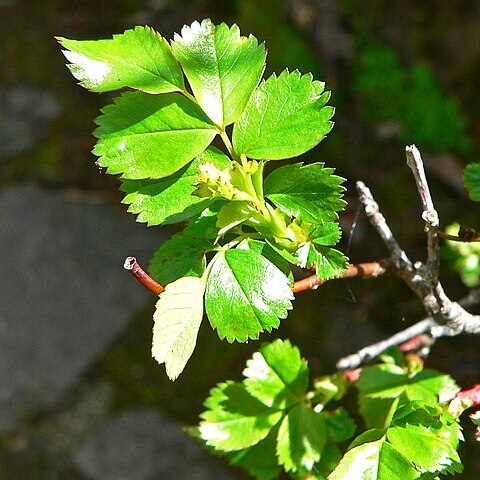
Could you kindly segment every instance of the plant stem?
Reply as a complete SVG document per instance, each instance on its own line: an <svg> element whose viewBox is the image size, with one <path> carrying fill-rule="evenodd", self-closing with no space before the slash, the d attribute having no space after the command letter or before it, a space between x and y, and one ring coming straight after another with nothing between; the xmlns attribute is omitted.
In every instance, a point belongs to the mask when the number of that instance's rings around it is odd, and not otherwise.
<svg viewBox="0 0 480 480"><path fill-rule="evenodd" d="M164 287L158 283L146 273L137 261L135 257L129 257L125 258L124 266L125 270L129 271L132 275L140 284L146 288L155 295L159 295L160 293L164 291Z"/></svg>
<svg viewBox="0 0 480 480"><path fill-rule="evenodd" d="M223 131L220 131L220 135L232 159L238 162L240 161L240 160L236 153L234 152L232 144L225 130L221 130Z"/></svg>

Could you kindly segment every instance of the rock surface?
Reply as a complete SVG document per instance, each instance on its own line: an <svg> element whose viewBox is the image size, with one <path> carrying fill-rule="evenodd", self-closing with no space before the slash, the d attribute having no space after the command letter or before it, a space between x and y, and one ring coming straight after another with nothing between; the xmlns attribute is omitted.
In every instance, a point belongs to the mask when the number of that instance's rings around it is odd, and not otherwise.
<svg viewBox="0 0 480 480"><path fill-rule="evenodd" d="M194 480L228 480L232 478L225 470L215 464L205 451L182 431L180 425L156 411L143 409L125 412L101 427L88 438L78 451L74 459L77 468L85 475L93 480L150 480L171 479Z"/></svg>
<svg viewBox="0 0 480 480"><path fill-rule="evenodd" d="M2 248L2 276L0 294L0 431L13 429L22 418L30 417L42 408L53 405L67 389L75 384L79 377L120 334L138 308L150 300L149 294L141 289L123 270L123 259L133 252L146 263L161 240L159 230L150 230L135 223L134 218L99 202L68 195L64 192L47 192L34 187L8 187L0 192L0 244Z"/></svg>

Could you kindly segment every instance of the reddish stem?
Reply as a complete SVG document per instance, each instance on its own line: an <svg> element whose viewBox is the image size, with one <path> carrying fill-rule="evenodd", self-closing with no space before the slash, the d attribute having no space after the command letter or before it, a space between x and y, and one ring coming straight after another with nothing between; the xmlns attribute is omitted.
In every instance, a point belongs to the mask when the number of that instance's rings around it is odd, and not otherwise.
<svg viewBox="0 0 480 480"><path fill-rule="evenodd" d="M124 268L131 273L134 278L143 286L155 295L159 295L160 293L164 291L164 287L157 282L146 273L137 261L135 257L126 257L124 264Z"/></svg>
<svg viewBox="0 0 480 480"><path fill-rule="evenodd" d="M460 399L464 405L468 405L468 408L480 406L480 384L478 384L468 390L464 390L457 393L456 398Z"/></svg>
<svg viewBox="0 0 480 480"><path fill-rule="evenodd" d="M395 267L392 261L387 259L374 262L370 262L354 264L349 264L347 269L340 278L350 278L354 277L367 278L375 277L394 272ZM315 275L313 275L297 281L296 281L291 290L295 293L314 288L326 282L326 280L320 279Z"/></svg>
<svg viewBox="0 0 480 480"><path fill-rule="evenodd" d="M437 231L437 235L442 238L448 240L452 241L468 243L473 242L480 242L480 234L475 229L467 227L460 226L458 236L447 234L446 232L439 230Z"/></svg>

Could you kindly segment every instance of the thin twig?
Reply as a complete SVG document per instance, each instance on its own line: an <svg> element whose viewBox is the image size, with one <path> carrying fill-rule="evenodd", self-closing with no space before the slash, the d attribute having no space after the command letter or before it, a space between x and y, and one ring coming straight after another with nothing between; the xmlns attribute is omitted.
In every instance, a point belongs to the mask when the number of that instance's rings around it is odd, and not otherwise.
<svg viewBox="0 0 480 480"><path fill-rule="evenodd" d="M342 279L355 277L364 278L371 278L393 273L395 269L395 266L392 261L388 259L384 259L377 262L370 262L354 264L349 264L345 272L337 279ZM295 281L292 290L295 293L311 289L314 289L326 282L328 280L320 279L316 275L312 275L303 279Z"/></svg>
<svg viewBox="0 0 480 480"><path fill-rule="evenodd" d="M364 206L365 212L372 225L377 231L384 242L397 268L402 269L407 267L411 267L411 262L406 254L401 248L395 238L383 215L380 211L378 203L375 200L369 188L361 181L357 181L356 185L360 201Z"/></svg>
<svg viewBox="0 0 480 480"><path fill-rule="evenodd" d="M363 364L376 358L389 348L395 346L402 346L404 350L408 347L413 347L413 342L408 346L409 341L420 342L418 349L431 347L435 340L442 337L458 335L462 333L475 334L480 333L480 316L471 314L465 311L462 307L469 307L480 304L480 289L475 289L457 303L453 303L463 310L461 316L463 322L459 328L455 328L445 325L438 325L433 317L429 317L401 331L386 339L363 348L357 352L340 359L337 363L338 370L348 370L357 368Z"/></svg>
<svg viewBox="0 0 480 480"><path fill-rule="evenodd" d="M157 295L164 291L164 287L157 282L145 272L138 262L135 257L130 257L125 258L124 266L125 270L129 271L136 280L143 286L148 290L154 294Z"/></svg>
<svg viewBox="0 0 480 480"><path fill-rule="evenodd" d="M439 225L439 219L438 214L434 206L433 201L425 173L423 161L420 152L414 144L406 147L406 152L407 164L412 171L416 182L417 188L421 201L423 210L422 214L422 218L425 222L425 230L427 233L428 243L428 255L427 266L431 271L432 277L438 278L439 268L439 249L438 238L436 232Z"/></svg>

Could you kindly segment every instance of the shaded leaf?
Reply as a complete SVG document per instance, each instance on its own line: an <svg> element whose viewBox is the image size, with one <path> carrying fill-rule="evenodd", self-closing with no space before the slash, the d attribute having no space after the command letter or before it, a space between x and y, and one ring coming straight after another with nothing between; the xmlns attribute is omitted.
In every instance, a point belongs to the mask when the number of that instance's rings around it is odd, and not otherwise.
<svg viewBox="0 0 480 480"><path fill-rule="evenodd" d="M254 159L276 160L294 157L306 152L318 144L331 129L333 124L330 120L334 112L333 108L325 105L330 97L329 92L324 92L324 83L317 81L313 81L310 73L303 76L297 71L290 73L286 70L278 77L274 74L260 84L253 93L243 113L234 126L233 133L233 147L238 156L244 155Z"/></svg>
<svg viewBox="0 0 480 480"><path fill-rule="evenodd" d="M208 161L222 168L228 167L231 162L221 151L213 147L209 147L189 164L170 176L153 180L124 180L120 188L127 194L121 203L129 204L128 211L137 215L137 222L146 222L149 226L175 223L183 221L202 212L211 202L209 199L205 200L193 195L199 165Z"/></svg>
<svg viewBox="0 0 480 480"><path fill-rule="evenodd" d="M220 338L225 338L230 342L236 340L244 343L249 338L255 339L264 330L270 331L279 326L280 318L286 318L288 310L292 308L291 301L293 297L288 278L274 265L261 255L253 251L243 250L228 250L222 253L215 259L207 281L206 298L205 308L212 327L216 329Z"/></svg>
<svg viewBox="0 0 480 480"><path fill-rule="evenodd" d="M203 297L205 289L205 279L194 277L183 277L165 287L165 291L161 293L154 315L154 321L152 355L158 363L165 363L167 375L171 380L175 380L183 370L194 350L197 336L203 315Z"/></svg>
<svg viewBox="0 0 480 480"><path fill-rule="evenodd" d="M284 409L296 403L300 402L307 389L309 372L306 361L302 359L299 350L288 341L277 340L262 347L259 352L254 353L252 359L248 360L246 368L243 373L246 378L244 383L249 393L269 407L276 407Z"/></svg>
<svg viewBox="0 0 480 480"><path fill-rule="evenodd" d="M80 83L84 87L94 92L105 92L127 87L134 88L149 93L164 93L184 90L184 77L167 41L158 33L150 27L138 26L131 30L127 30L121 34L114 35L112 39L78 41L59 37L57 39L66 50L62 51L69 62L68 67L73 75Z"/></svg>
<svg viewBox="0 0 480 480"><path fill-rule="evenodd" d="M207 445L211 446L218 450L226 452L244 449L255 445L266 437L283 416L282 412L267 407L249 394L242 383L226 382L211 390L210 395L205 404L208 410L202 413L199 428L200 435Z"/></svg>
<svg viewBox="0 0 480 480"><path fill-rule="evenodd" d="M316 413L309 407L302 404L298 404L289 410L281 424L277 438L277 453L279 461L283 466L285 470L295 472L300 469L311 470L315 462L319 461L327 438L327 431L323 414Z"/></svg>
<svg viewBox="0 0 480 480"><path fill-rule="evenodd" d="M463 177L464 183L468 190L470 195L470 198L475 201L480 201L480 163L471 163L464 168Z"/></svg>
<svg viewBox="0 0 480 480"><path fill-rule="evenodd" d="M230 27L223 23L216 27L208 18L200 23L196 21L190 26L183 26L180 36L176 33L172 46L175 55L180 62L199 104L212 120L218 125L223 127L236 121L243 111L248 100L261 77L265 66L266 52L263 44L259 45L257 39L251 35L247 38L240 36L240 31L237 25Z"/></svg>
<svg viewBox="0 0 480 480"><path fill-rule="evenodd" d="M138 92L127 92L116 98L115 103L102 108L102 115L95 120L99 126L93 133L99 139L93 151L99 157L98 164L103 167L107 167L107 172L111 174L122 174L122 178L131 179L162 178L173 174L206 149L217 133L211 122L197 105L180 94L151 95Z"/></svg>
<svg viewBox="0 0 480 480"><path fill-rule="evenodd" d="M278 463L276 455L276 440L278 431L278 427L274 427L266 438L253 446L238 452L232 453L229 460L232 465L240 466L245 469L258 480L272 480L278 478L282 470L281 466Z"/></svg>
<svg viewBox="0 0 480 480"><path fill-rule="evenodd" d="M150 275L162 285L166 285L182 277L191 276L200 277L203 275L206 266L205 253L213 249L213 243L208 239L203 239L191 237L183 233L179 233L174 235L160 246L154 254L150 262L149 269Z"/></svg>
<svg viewBox="0 0 480 480"><path fill-rule="evenodd" d="M344 190L342 185L344 179L333 174L334 168L325 168L323 163L316 163L304 166L302 162L275 169L265 180L265 195L279 208L288 215L299 218L304 221L320 224L327 221L333 221L338 217L336 212L344 209L346 202L342 199Z"/></svg>

